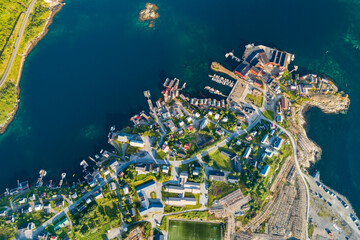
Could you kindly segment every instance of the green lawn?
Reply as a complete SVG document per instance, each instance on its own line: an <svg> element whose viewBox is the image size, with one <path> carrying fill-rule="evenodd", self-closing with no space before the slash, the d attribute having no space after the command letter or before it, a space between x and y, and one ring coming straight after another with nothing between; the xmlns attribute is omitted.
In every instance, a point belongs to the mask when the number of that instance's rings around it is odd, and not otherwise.
<svg viewBox="0 0 360 240"><path fill-rule="evenodd" d="M246 95L245 100L249 101L251 103L259 107L261 107L263 102L263 97L261 96L256 96L249 94L247 94L247 97Z"/></svg>
<svg viewBox="0 0 360 240"><path fill-rule="evenodd" d="M215 168L227 171L231 171L232 170L232 166L230 158L227 157L222 154L221 154L219 150L215 150L215 151L210 153L209 156L212 161L213 159L214 164L213 165Z"/></svg>
<svg viewBox="0 0 360 240"><path fill-rule="evenodd" d="M272 121L274 121L274 112L272 111L267 110L263 112L263 115L267 118Z"/></svg>
<svg viewBox="0 0 360 240"><path fill-rule="evenodd" d="M163 152L160 148L158 150L157 148L156 154L156 158L164 160L168 154L168 153Z"/></svg>
<svg viewBox="0 0 360 240"><path fill-rule="evenodd" d="M230 185L224 182L213 181L210 186L209 188L208 201L208 205L211 206L214 200L217 200L236 190L238 188L234 185Z"/></svg>

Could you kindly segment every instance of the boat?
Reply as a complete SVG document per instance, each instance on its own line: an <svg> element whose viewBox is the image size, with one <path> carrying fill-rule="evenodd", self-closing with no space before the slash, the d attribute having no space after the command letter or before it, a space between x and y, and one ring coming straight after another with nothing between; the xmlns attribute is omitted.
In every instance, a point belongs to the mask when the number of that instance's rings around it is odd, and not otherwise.
<svg viewBox="0 0 360 240"><path fill-rule="evenodd" d="M62 179L66 177L66 173L62 173L61 175Z"/></svg>

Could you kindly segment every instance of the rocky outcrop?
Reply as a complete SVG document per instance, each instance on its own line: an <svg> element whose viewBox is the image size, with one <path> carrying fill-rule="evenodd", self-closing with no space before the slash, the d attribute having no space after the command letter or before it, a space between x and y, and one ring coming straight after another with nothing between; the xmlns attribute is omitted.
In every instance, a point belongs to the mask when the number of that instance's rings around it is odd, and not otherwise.
<svg viewBox="0 0 360 240"><path fill-rule="evenodd" d="M295 134L298 139L298 158L304 167L310 167L311 163L315 163L316 161L320 159L322 151L320 147L316 143L309 139L306 133L305 126L306 128L306 123L304 115L309 108L313 107L317 107L323 112L328 114L331 113L345 113L348 108L350 104L350 100L347 96L343 96L338 93L336 94L316 94L310 97L309 100L303 103L295 114L298 121L297 123L300 131Z"/></svg>
<svg viewBox="0 0 360 240"><path fill-rule="evenodd" d="M158 8L155 4L149 3L147 3L145 7L145 9L141 10L139 14L139 21L144 22L149 22L148 27L151 28L155 26L155 20L160 17L159 13L157 12Z"/></svg>

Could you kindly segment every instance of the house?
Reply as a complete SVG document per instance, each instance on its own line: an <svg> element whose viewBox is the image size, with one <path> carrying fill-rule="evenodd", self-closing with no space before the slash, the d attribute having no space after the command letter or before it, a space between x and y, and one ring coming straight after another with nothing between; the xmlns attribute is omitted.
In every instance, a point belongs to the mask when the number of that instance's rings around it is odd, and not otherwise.
<svg viewBox="0 0 360 240"><path fill-rule="evenodd" d="M150 173L150 169L151 165L149 164L141 163L143 164L139 164L135 165L135 170L139 176L141 174L146 174Z"/></svg>
<svg viewBox="0 0 360 240"><path fill-rule="evenodd" d="M253 138L249 135L248 134L245 138L247 141L251 141L252 139Z"/></svg>
<svg viewBox="0 0 360 240"><path fill-rule="evenodd" d="M248 159L251 153L252 149L251 147L247 147L247 148L243 156L245 159Z"/></svg>
<svg viewBox="0 0 360 240"><path fill-rule="evenodd" d="M222 120L222 122L223 122L227 123L228 121L228 116L224 116Z"/></svg>
<svg viewBox="0 0 360 240"><path fill-rule="evenodd" d="M86 199L86 204L90 204L92 201L92 199L90 197Z"/></svg>
<svg viewBox="0 0 360 240"><path fill-rule="evenodd" d="M163 144L162 149L162 151L166 153L169 152L170 149L168 145L167 144Z"/></svg>
<svg viewBox="0 0 360 240"><path fill-rule="evenodd" d="M236 184L238 182L238 178L234 176L229 176L227 180L229 183Z"/></svg>
<svg viewBox="0 0 360 240"><path fill-rule="evenodd" d="M283 110L288 110L289 108L289 102L287 98L283 97L282 99L281 97L280 104L280 109Z"/></svg>
<svg viewBox="0 0 360 240"><path fill-rule="evenodd" d="M269 135L273 136L275 132L275 131L276 130L272 129L269 134Z"/></svg>
<svg viewBox="0 0 360 240"><path fill-rule="evenodd" d="M224 172L216 171L209 171L209 175L208 177L210 181L226 181Z"/></svg>
<svg viewBox="0 0 360 240"><path fill-rule="evenodd" d="M117 188L116 184L114 183L116 182L112 182L109 184L110 190L111 191L118 189Z"/></svg>
<svg viewBox="0 0 360 240"><path fill-rule="evenodd" d="M135 210L134 208L131 208L129 212L131 217L134 217L136 215Z"/></svg>
<svg viewBox="0 0 360 240"><path fill-rule="evenodd" d="M190 149L191 145L191 143L187 143L183 145L185 146L182 148L186 151L188 151Z"/></svg>
<svg viewBox="0 0 360 240"><path fill-rule="evenodd" d="M169 173L169 167L166 165L162 165L162 173L167 174Z"/></svg>
<svg viewBox="0 0 360 240"><path fill-rule="evenodd" d="M71 197L72 199L76 199L78 196L76 192L72 194Z"/></svg>
<svg viewBox="0 0 360 240"><path fill-rule="evenodd" d="M110 168L115 172L117 172L117 169L120 165L118 161L116 160L112 160L109 164Z"/></svg>
<svg viewBox="0 0 360 240"><path fill-rule="evenodd" d="M187 122L190 123L192 122L192 120L191 116L188 116L186 119Z"/></svg>
<svg viewBox="0 0 360 240"><path fill-rule="evenodd" d="M263 138L261 142L261 144L268 144L269 141L268 140L269 138L267 134L263 137Z"/></svg>
<svg viewBox="0 0 360 240"><path fill-rule="evenodd" d="M198 176L200 172L200 167L196 167L193 171L193 176Z"/></svg>
<svg viewBox="0 0 360 240"><path fill-rule="evenodd" d="M270 168L271 167L267 165L265 166L264 166L260 173L261 176L265 177L269 174Z"/></svg>
<svg viewBox="0 0 360 240"><path fill-rule="evenodd" d="M216 121L217 120L220 118L220 114L218 113L216 113L214 117Z"/></svg>
<svg viewBox="0 0 360 240"><path fill-rule="evenodd" d="M127 134L121 132L118 136L117 139L118 141L124 143L128 142L131 137L131 135Z"/></svg>
<svg viewBox="0 0 360 240"><path fill-rule="evenodd" d="M192 131L194 129L192 125L190 125L186 128L188 131Z"/></svg>
<svg viewBox="0 0 360 240"><path fill-rule="evenodd" d="M35 211L39 211L43 209L43 205L40 203L38 203L34 205L34 209Z"/></svg>
<svg viewBox="0 0 360 240"><path fill-rule="evenodd" d="M270 127L272 130L276 128L275 124L273 122L272 124L271 122Z"/></svg>
<svg viewBox="0 0 360 240"><path fill-rule="evenodd" d="M207 124L209 123L207 119L205 118L200 125L200 128L198 129L203 130L205 127L206 129Z"/></svg>
<svg viewBox="0 0 360 240"><path fill-rule="evenodd" d="M197 112L194 114L195 118L200 118L201 115Z"/></svg>
<svg viewBox="0 0 360 240"><path fill-rule="evenodd" d="M96 199L100 199L104 197L103 196L102 192L98 191L97 190L94 194L94 198Z"/></svg>
<svg viewBox="0 0 360 240"><path fill-rule="evenodd" d="M178 152L177 155L179 157L183 159L185 159L186 158L186 154L182 152Z"/></svg>
<svg viewBox="0 0 360 240"><path fill-rule="evenodd" d="M55 207L58 208L64 207L64 199L60 199L60 200L55 201Z"/></svg>
<svg viewBox="0 0 360 240"><path fill-rule="evenodd" d="M170 118L169 120L165 122L166 126L170 129L170 131L174 132L172 131L176 131L177 128L176 127L174 123Z"/></svg>
<svg viewBox="0 0 360 240"><path fill-rule="evenodd" d="M28 206L21 209L22 214L24 214L31 213L33 210L31 206Z"/></svg>
<svg viewBox="0 0 360 240"><path fill-rule="evenodd" d="M280 150L281 147L283 143L283 139L279 138L274 142L274 149L279 150Z"/></svg>
<svg viewBox="0 0 360 240"><path fill-rule="evenodd" d="M55 231L60 230L58 229L63 228L69 225L70 223L67 217L64 218L55 224L53 228L54 228Z"/></svg>
<svg viewBox="0 0 360 240"><path fill-rule="evenodd" d="M125 195L129 194L130 190L128 185L126 185L123 187L123 191Z"/></svg>
<svg viewBox="0 0 360 240"><path fill-rule="evenodd" d="M217 134L221 136L223 136L225 133L223 129L221 128L217 128L215 132Z"/></svg>
<svg viewBox="0 0 360 240"><path fill-rule="evenodd" d="M19 204L23 204L27 202L27 198L22 198L19 202Z"/></svg>

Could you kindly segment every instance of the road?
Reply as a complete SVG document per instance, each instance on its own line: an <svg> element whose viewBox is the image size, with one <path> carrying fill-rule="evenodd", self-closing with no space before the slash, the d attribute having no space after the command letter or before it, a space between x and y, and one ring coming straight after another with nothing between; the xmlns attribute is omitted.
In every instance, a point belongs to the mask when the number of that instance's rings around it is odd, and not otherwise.
<svg viewBox="0 0 360 240"><path fill-rule="evenodd" d="M16 40L15 45L8 64L2 77L0 81L0 87L3 85L7 77L14 62L23 34L25 30L26 24L34 5L36 1L37 0L32 0L30 4L25 13L25 16L22 22L18 36Z"/></svg>
<svg viewBox="0 0 360 240"><path fill-rule="evenodd" d="M302 180L303 180L306 190L307 194L307 205L306 222L306 226L309 226L309 222L310 204L310 193L309 188L305 179L305 175L304 174L301 170L300 165L298 161L297 154L297 146L295 141L293 137L290 132L285 129L277 124L276 122L271 121L263 116L261 116L261 119L275 124L278 128L282 130L282 132L286 133L290 139L292 145L294 158L295 159L295 163L297 170L300 175ZM307 227L306 234L306 239L310 239L308 236L308 229Z"/></svg>

